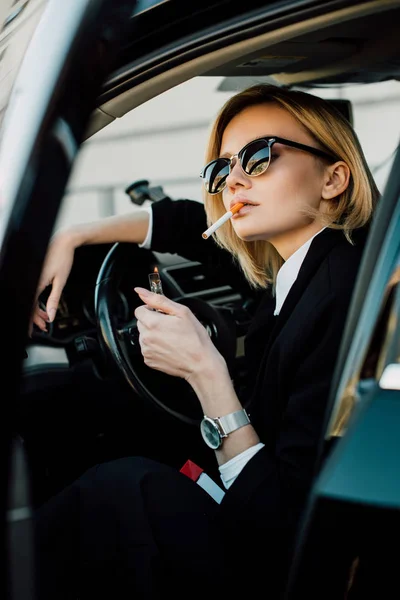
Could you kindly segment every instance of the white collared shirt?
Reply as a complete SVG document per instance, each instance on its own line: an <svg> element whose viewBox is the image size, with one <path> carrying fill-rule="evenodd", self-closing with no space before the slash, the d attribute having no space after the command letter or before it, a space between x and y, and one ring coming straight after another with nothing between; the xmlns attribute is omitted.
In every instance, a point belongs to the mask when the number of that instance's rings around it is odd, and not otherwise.
<svg viewBox="0 0 400 600"><path fill-rule="evenodd" d="M276 302L274 314L275 316L279 315L280 311L287 296L298 275L302 264L314 238L326 228L324 227L308 240L293 253L282 266L278 272L276 282Z"/></svg>
<svg viewBox="0 0 400 600"><path fill-rule="evenodd" d="M149 221L147 233L145 238L142 244L139 244L139 247L147 249L151 249L151 245L153 228L153 212L151 206L142 206L142 209L145 209L148 213L149 217Z"/></svg>

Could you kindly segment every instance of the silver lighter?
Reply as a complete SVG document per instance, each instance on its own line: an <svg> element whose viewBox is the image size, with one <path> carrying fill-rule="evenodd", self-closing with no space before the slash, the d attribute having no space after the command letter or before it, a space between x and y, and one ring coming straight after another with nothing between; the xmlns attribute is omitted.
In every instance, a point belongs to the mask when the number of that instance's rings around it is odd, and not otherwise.
<svg viewBox="0 0 400 600"><path fill-rule="evenodd" d="M162 295L164 295L163 291L162 286L161 278L159 273L157 267L154 267L154 272L149 274L148 277L149 278L150 290L154 293Z"/></svg>
<svg viewBox="0 0 400 600"><path fill-rule="evenodd" d="M150 285L150 290L154 293L161 295L164 295L163 291L162 286L161 278L159 273L157 267L154 267L154 272L149 274L148 276ZM164 312L159 309L152 309L158 312Z"/></svg>

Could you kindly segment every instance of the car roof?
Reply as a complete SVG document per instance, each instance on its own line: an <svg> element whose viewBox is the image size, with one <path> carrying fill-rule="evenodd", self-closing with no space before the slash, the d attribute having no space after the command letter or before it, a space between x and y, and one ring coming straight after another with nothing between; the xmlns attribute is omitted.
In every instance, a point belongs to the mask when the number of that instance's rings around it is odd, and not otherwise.
<svg viewBox="0 0 400 600"><path fill-rule="evenodd" d="M222 91L234 91L256 81L266 81L284 86L325 87L349 84L365 84L400 79L400 38L397 33L400 20L400 0L391 0L315 2L300 0L282 3L253 0L251 12L229 0L222 3L208 0L195 7L180 0L138 0L127 25L130 30L128 40L121 49L115 67L105 81L88 129L89 136L117 117L121 116L142 102L141 88L138 84L146 79L140 57L147 53L149 75L162 66L168 67L173 59L176 64L176 80L183 81L191 76L189 63L183 68L182 58L186 58L192 48L193 57L209 49L208 58L191 64L193 75L225 77L219 88ZM48 0L7 0L2 5L3 28L0 34L0 66L6 75L1 80L0 113L5 107L23 55ZM150 94L158 95L165 87L153 79L152 92L147 87L143 95L146 100ZM173 40L184 27L189 33L176 48ZM218 24L231 15L221 31ZM223 61L218 58L221 48L225 48Z"/></svg>
<svg viewBox="0 0 400 600"><path fill-rule="evenodd" d="M193 76L224 76L220 89L224 91L238 90L253 82L266 81L287 87L330 87L349 84L366 84L400 79L400 39L397 25L400 21L400 0L377 0L369 2L300 2L276 3L254 2L244 18L234 2L226 1L223 12L216 2L204 2L198 10L172 0L152 7L132 20L132 32L127 43L119 54L116 67L104 83L88 129L89 136L147 99L167 89L166 70L172 75L173 86ZM188 33L177 45L172 42L177 30L185 27ZM147 52L146 65L137 58L143 54L143 47ZM162 24L168 17L169 23L168 32ZM226 14L232 16L221 26ZM180 10L174 9L179 4Z"/></svg>

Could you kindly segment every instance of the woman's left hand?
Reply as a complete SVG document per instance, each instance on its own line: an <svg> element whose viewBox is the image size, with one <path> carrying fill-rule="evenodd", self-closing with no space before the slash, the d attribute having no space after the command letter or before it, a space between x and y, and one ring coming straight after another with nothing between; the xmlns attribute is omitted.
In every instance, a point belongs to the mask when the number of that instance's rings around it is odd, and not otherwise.
<svg viewBox="0 0 400 600"><path fill-rule="evenodd" d="M173 301L162 295L153 293L143 288L134 288L145 305L138 307L135 311L135 316L138 321L139 340L142 353L146 365L167 374L183 378L189 382L213 369L218 363L222 363L226 369L225 362L211 340L205 328L194 315L188 307Z"/></svg>

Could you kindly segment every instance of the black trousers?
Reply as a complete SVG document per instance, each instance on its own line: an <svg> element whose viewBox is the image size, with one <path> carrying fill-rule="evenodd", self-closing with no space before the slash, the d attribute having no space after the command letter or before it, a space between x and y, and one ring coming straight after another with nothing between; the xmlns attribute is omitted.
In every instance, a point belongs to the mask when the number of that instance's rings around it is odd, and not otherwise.
<svg viewBox="0 0 400 600"><path fill-rule="evenodd" d="M128 457L98 465L90 469L71 485L41 506L36 513L35 522L38 599L42 600L135 599L163 598L170 593L176 598L203 597L224 588L221 575L224 571L221 535L215 517L219 505L202 488L175 469L146 458Z"/></svg>

